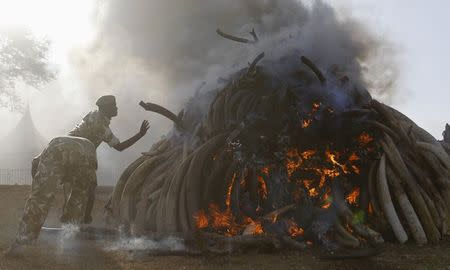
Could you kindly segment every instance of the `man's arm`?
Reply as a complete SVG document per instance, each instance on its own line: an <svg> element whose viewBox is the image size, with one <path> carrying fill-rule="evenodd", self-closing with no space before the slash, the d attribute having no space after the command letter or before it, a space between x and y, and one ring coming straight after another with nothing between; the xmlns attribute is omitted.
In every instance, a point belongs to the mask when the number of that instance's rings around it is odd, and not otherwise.
<svg viewBox="0 0 450 270"><path fill-rule="evenodd" d="M113 148L117 150L118 151L122 151L128 148L138 141L138 140L144 136L149 128L149 122L146 120L144 120L141 125L140 130L138 133L127 140L113 146Z"/></svg>

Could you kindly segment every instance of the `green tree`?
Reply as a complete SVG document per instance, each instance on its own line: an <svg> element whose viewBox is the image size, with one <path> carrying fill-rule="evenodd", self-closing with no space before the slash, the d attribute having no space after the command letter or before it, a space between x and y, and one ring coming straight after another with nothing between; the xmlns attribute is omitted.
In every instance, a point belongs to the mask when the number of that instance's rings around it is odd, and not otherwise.
<svg viewBox="0 0 450 270"><path fill-rule="evenodd" d="M18 85L22 83L33 87L38 88L47 83L55 78L56 73L49 69L48 60L49 41L45 39L40 39L33 36L28 30L20 29L8 30L0 29L0 107L6 107L12 110L21 108L20 98L15 90Z"/></svg>

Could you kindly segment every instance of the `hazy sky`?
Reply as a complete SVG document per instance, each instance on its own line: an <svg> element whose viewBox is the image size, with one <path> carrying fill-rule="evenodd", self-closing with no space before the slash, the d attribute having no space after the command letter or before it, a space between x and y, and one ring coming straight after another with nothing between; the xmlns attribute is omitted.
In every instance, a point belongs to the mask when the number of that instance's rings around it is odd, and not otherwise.
<svg viewBox="0 0 450 270"><path fill-rule="evenodd" d="M450 82L449 70L450 54L450 17L447 13L450 8L450 2L443 0L420 1L416 0L326 0L341 11L365 22L377 34L393 43L398 51L400 69L399 90L391 104L403 112L439 139L446 121L450 121L450 112L448 86ZM90 20L95 12L93 0L66 1L62 0L0 0L0 24L24 24L31 25L32 30L39 34L48 36L53 43L53 51L52 60L61 67L61 79L40 92L29 90L22 90L24 97L34 99L31 108L37 120L38 127L44 135L50 137L64 132L79 116L79 110L86 111L91 108L84 103L85 97L77 95L77 89L83 86L67 70L67 66L70 50L88 44L95 32ZM0 108L0 121L2 125L0 136L4 135L12 128L20 117L17 113L12 113ZM63 124L54 111L46 111L44 95L53 94L52 106L70 112L69 124ZM53 121L52 125L61 127L52 129L38 126L47 117ZM131 132L123 132L127 135Z"/></svg>
<svg viewBox="0 0 450 270"><path fill-rule="evenodd" d="M446 122L450 122L450 95L449 91L450 79L449 73L450 69L450 17L448 13L450 9L450 1L440 0L423 1L419 0L349 0L343 1L329 0L328 2L342 6L346 5L346 11L369 24L371 28L383 37L394 42L398 50L400 58L400 77L398 94L393 101L392 105L398 108L421 126L432 133L436 137L440 138Z"/></svg>

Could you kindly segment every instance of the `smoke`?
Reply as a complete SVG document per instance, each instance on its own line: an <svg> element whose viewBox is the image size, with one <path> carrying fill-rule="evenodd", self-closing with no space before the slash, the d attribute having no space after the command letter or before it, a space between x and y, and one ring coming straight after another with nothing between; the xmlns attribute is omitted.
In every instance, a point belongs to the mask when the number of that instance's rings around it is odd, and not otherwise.
<svg viewBox="0 0 450 270"><path fill-rule="evenodd" d="M167 251L181 251L186 249L184 244L184 240L179 238L173 237L168 237L158 241L150 239L144 238L124 238L109 245L104 248L109 251L124 250L131 250L136 251L141 250L152 251L150 250Z"/></svg>
<svg viewBox="0 0 450 270"><path fill-rule="evenodd" d="M297 0L251 0L247 1L233 0L225 1L213 0L159 1L138 0L134 1L111 0L99 2L96 15L97 31L95 42L89 48L72 52L71 59L83 88L90 103L103 94L114 94L118 97L119 117L112 122L112 127L122 139L131 135L138 129L139 121L146 118L151 120L150 137L138 145L130 156L147 149L153 141L170 129L172 125L167 119L144 111L137 105L140 100L156 102L177 113L189 100L204 81L203 92L220 87L218 79L227 77L241 68L245 67L261 52L265 52L265 60L275 59L285 56L287 51L296 50L299 62L301 54L308 56L325 72L337 67L342 74L346 74L353 82L367 89L377 97L387 99L393 95L398 73L394 48L376 36L364 25L345 14L338 14L334 8L320 1L315 1L309 6ZM252 45L233 42L216 35L217 28L234 35L250 38L249 32L254 28L260 40L257 44ZM207 107L208 101L203 100L203 108Z"/></svg>
<svg viewBox="0 0 450 270"><path fill-rule="evenodd" d="M79 68L81 75L91 89L115 89L119 92L141 93L143 98L151 98L167 103L178 109L182 102L193 94L198 84L203 81L213 82L219 77L223 77L250 61L261 51L268 53L279 47L292 47L300 50L324 69L336 64L352 76L353 80L364 82L366 87L382 94L390 92L397 76L392 47L378 39L362 24L343 15L340 19L332 7L320 1L315 1L310 8L297 0L260 0L244 1L234 0L226 1L212 0L164 1L130 1L110 0L99 5L98 18L98 35L94 46L75 57L74 62ZM216 28L240 36L249 37L248 32L254 28L262 41L256 47L232 42L219 37L215 32ZM95 90L91 94L97 94Z"/></svg>

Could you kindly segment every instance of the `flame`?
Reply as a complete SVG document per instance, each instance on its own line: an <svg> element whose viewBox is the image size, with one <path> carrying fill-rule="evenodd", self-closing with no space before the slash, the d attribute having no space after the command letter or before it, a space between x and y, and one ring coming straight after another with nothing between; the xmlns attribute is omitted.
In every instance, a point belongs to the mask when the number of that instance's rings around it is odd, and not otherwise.
<svg viewBox="0 0 450 270"><path fill-rule="evenodd" d="M358 167L354 165L351 166L353 170L356 174L360 174L360 170L359 167Z"/></svg>
<svg viewBox="0 0 450 270"><path fill-rule="evenodd" d="M245 228L244 234L246 234L259 235L264 234L264 230L262 225L260 221L255 221L249 217L246 217L245 219L245 223L247 224Z"/></svg>
<svg viewBox="0 0 450 270"><path fill-rule="evenodd" d="M348 160L351 162L357 161L361 159L359 157L355 152L351 152L353 153L351 154Z"/></svg>
<svg viewBox="0 0 450 270"><path fill-rule="evenodd" d="M208 217L207 216L204 210L199 210L197 214L194 214L194 219L196 223L196 227L199 229L207 228L209 225Z"/></svg>
<svg viewBox="0 0 450 270"><path fill-rule="evenodd" d="M289 219L288 222L288 226L289 226L288 230L291 237L294 238L299 236L303 236L304 234L304 229L298 226L296 222L291 219Z"/></svg>
<svg viewBox="0 0 450 270"><path fill-rule="evenodd" d="M264 166L261 170L261 172L267 175L271 174L270 173L270 169L267 165L265 168Z"/></svg>
<svg viewBox="0 0 450 270"><path fill-rule="evenodd" d="M364 145L368 144L374 140L375 139L366 132L362 132L358 138L358 142L362 145Z"/></svg>
<svg viewBox="0 0 450 270"><path fill-rule="evenodd" d="M258 175L257 178L257 179L259 183L259 188L258 192L260 196L264 199L267 199L268 192L267 190L267 186L263 178L263 177Z"/></svg>
<svg viewBox="0 0 450 270"><path fill-rule="evenodd" d="M357 205L357 201L360 194L360 189L359 187L355 187L349 195L347 195L346 200L349 204L356 205Z"/></svg>
<svg viewBox="0 0 450 270"><path fill-rule="evenodd" d="M218 229L222 228L230 228L233 220L233 217L230 209L226 209L225 211L220 211L218 205L214 204L210 204L209 208L209 212L211 219L211 226L214 228Z"/></svg>
<svg viewBox="0 0 450 270"><path fill-rule="evenodd" d="M319 194L318 190L314 187L312 187L312 182L314 181L310 180L303 180L303 183L308 192L309 196L311 197L315 197L319 195Z"/></svg>
<svg viewBox="0 0 450 270"><path fill-rule="evenodd" d="M225 203L228 209L230 208L231 204L231 196L232 190L236 177L236 173L234 173L231 181L229 186L228 187L227 192L226 199Z"/></svg>
<svg viewBox="0 0 450 270"><path fill-rule="evenodd" d="M330 190L328 190L328 192L324 194L323 200L324 204L320 208L327 209L331 206L332 202L332 197L330 195Z"/></svg>
<svg viewBox="0 0 450 270"><path fill-rule="evenodd" d="M334 165L337 166L339 166L345 174L347 174L349 173L347 167L344 165L343 165L337 161L338 153L334 153L328 150L326 150L326 153L325 153L328 160L329 161Z"/></svg>
<svg viewBox="0 0 450 270"><path fill-rule="evenodd" d="M297 149L293 148L295 149L290 149L286 154L286 165L285 163L287 173L288 173L289 178L291 177L293 173L301 167L303 161L301 159Z"/></svg>
<svg viewBox="0 0 450 270"><path fill-rule="evenodd" d="M317 151L315 150L309 150L302 152L301 155L302 158L307 160L308 159L309 159L316 154Z"/></svg>
<svg viewBox="0 0 450 270"><path fill-rule="evenodd" d="M311 119L303 119L302 123L301 127L302 125L302 128L307 128L309 125L310 127L310 125L312 121Z"/></svg>
<svg viewBox="0 0 450 270"><path fill-rule="evenodd" d="M312 113L317 112L319 109L321 105L321 103L319 102L314 102L312 105Z"/></svg>

